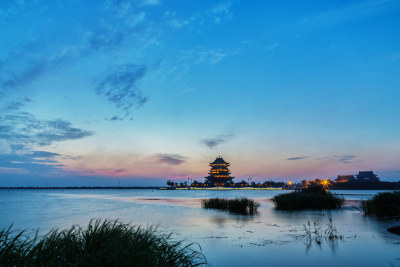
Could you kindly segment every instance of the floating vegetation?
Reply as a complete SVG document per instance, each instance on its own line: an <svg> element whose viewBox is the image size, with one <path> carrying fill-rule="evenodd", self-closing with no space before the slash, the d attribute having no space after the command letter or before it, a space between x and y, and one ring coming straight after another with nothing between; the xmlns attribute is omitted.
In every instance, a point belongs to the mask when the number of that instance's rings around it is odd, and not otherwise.
<svg viewBox="0 0 400 267"><path fill-rule="evenodd" d="M400 216L400 194L399 190L394 192L390 192L380 193L374 196L372 199L363 201L362 200L361 207L363 211L366 215L374 215L379 217L386 216Z"/></svg>
<svg viewBox="0 0 400 267"><path fill-rule="evenodd" d="M334 195L321 186L320 185L302 189L301 191L297 191L289 193L277 195L272 200L275 205L276 209L287 210L299 210L312 209L316 210L327 209L337 209L342 207L344 203L344 199Z"/></svg>
<svg viewBox="0 0 400 267"><path fill-rule="evenodd" d="M92 220L86 228L74 226L67 230L53 230L38 240L37 236L32 239L26 235L24 231L19 232L12 230L11 226L0 231L0 266L7 266L131 266L196 266L207 263L205 257L200 251L192 249L194 244L183 245L182 241L173 241L170 234L160 234L156 228L151 226L146 228L124 224L118 221L98 220Z"/></svg>
<svg viewBox="0 0 400 267"><path fill-rule="evenodd" d="M238 214L251 215L255 214L260 206L261 205L257 202L253 200L245 198L246 197L240 198L230 199L220 198L216 197L218 198L203 199L202 202L202 207L208 209L217 209L227 211Z"/></svg>

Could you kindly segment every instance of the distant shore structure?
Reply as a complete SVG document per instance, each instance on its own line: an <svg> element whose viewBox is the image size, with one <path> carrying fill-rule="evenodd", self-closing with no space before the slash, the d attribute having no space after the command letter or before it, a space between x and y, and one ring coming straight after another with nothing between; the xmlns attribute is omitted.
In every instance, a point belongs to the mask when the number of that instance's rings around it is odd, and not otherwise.
<svg viewBox="0 0 400 267"><path fill-rule="evenodd" d="M234 177L229 176L231 174L229 169L230 163L226 162L223 158L219 156L212 162L208 165L211 167L209 174L209 176L205 177L206 179L205 183L209 186L224 186L231 183Z"/></svg>
<svg viewBox="0 0 400 267"><path fill-rule="evenodd" d="M358 181L375 181L373 182L379 181L379 180L378 176L373 173L373 171L359 171L359 174L355 176Z"/></svg>
<svg viewBox="0 0 400 267"><path fill-rule="evenodd" d="M355 178L354 175L338 175L338 176L335 180L336 184L337 183L349 182L354 181Z"/></svg>
<svg viewBox="0 0 400 267"><path fill-rule="evenodd" d="M356 182L379 182L380 180L377 175L374 174L373 171L359 171L358 175L337 175L339 176L335 179L335 183L339 183Z"/></svg>

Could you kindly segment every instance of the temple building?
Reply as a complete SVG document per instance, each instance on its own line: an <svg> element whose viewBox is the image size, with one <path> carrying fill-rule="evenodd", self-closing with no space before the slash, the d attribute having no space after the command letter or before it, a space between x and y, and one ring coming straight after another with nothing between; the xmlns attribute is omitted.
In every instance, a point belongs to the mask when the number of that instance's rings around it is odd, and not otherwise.
<svg viewBox="0 0 400 267"><path fill-rule="evenodd" d="M358 175L356 175L357 182L358 181L379 181L379 178L372 172L374 171L360 171Z"/></svg>
<svg viewBox="0 0 400 267"><path fill-rule="evenodd" d="M335 179L335 183L351 182L354 181L355 178L354 175L337 175L339 176Z"/></svg>
<svg viewBox="0 0 400 267"><path fill-rule="evenodd" d="M234 177L231 177L230 174L231 174L228 168L230 165L229 163L225 162L223 158L219 157L217 157L215 161L210 163L209 165L211 168L210 173L209 171L209 176L205 177L206 179L205 183L209 186L223 186L231 182Z"/></svg>

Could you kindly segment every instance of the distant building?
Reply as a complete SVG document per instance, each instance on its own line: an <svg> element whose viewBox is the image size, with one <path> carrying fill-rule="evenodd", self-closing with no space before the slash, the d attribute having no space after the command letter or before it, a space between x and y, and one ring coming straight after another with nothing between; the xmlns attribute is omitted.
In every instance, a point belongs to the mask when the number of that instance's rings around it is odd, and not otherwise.
<svg viewBox="0 0 400 267"><path fill-rule="evenodd" d="M354 181L355 179L354 175L337 175L339 176L335 179L335 183L339 183L346 182Z"/></svg>
<svg viewBox="0 0 400 267"><path fill-rule="evenodd" d="M358 175L356 175L356 180L359 181L379 181L379 178L372 172L374 171L360 171Z"/></svg>
<svg viewBox="0 0 400 267"><path fill-rule="evenodd" d="M249 186L249 184L243 180L242 181L235 184L233 185L236 187L245 187Z"/></svg>
<svg viewBox="0 0 400 267"><path fill-rule="evenodd" d="M202 187L205 185L203 183L197 182L196 180L190 185L193 187Z"/></svg>
<svg viewBox="0 0 400 267"><path fill-rule="evenodd" d="M223 186L227 184L232 182L233 177L230 176L230 172L228 168L231 165L223 160L223 158L219 157L218 157L215 161L210 163L209 165L211 168L210 173L209 171L209 176L205 177L206 179L205 184L209 186Z"/></svg>
<svg viewBox="0 0 400 267"><path fill-rule="evenodd" d="M304 180L303 180L301 184L301 185L303 188L307 188L310 184L308 181Z"/></svg>

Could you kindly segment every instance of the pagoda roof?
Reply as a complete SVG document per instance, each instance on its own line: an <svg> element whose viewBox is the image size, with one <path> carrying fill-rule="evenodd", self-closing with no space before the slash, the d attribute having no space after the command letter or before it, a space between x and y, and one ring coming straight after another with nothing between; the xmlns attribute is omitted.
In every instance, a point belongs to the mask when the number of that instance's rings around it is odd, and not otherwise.
<svg viewBox="0 0 400 267"><path fill-rule="evenodd" d="M338 175L337 179L338 178L354 178L354 175Z"/></svg>
<svg viewBox="0 0 400 267"><path fill-rule="evenodd" d="M376 175L372 172L374 171L359 171L359 175Z"/></svg>
<svg viewBox="0 0 400 267"><path fill-rule="evenodd" d="M225 162L223 158L219 156L220 157L217 157L215 161L210 164L227 164L229 163Z"/></svg>

